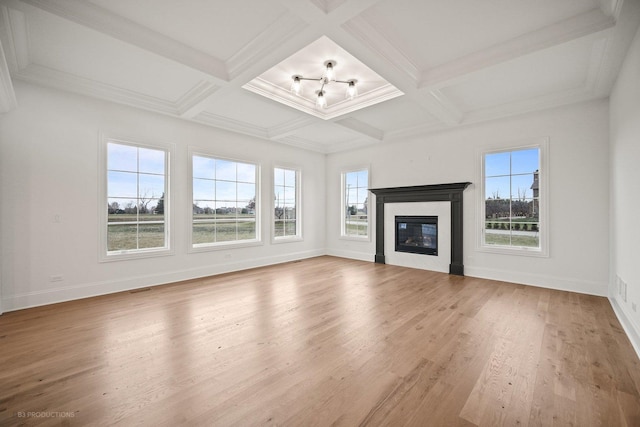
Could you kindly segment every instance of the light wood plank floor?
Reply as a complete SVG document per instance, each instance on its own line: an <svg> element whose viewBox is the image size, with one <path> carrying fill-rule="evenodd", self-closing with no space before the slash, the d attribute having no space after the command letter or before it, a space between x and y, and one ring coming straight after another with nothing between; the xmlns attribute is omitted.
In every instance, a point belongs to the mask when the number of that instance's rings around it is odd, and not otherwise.
<svg viewBox="0 0 640 427"><path fill-rule="evenodd" d="M309 426L339 425L484 426L640 426L640 362L605 298L330 257L318 258L208 278L8 313L0 316L0 425L217 425L221 426L274 425Z"/></svg>

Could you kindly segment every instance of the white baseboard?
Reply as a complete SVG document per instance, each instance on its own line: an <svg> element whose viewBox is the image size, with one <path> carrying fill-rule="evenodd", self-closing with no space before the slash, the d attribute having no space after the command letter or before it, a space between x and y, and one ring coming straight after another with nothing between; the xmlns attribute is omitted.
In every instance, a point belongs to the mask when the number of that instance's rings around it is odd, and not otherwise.
<svg viewBox="0 0 640 427"><path fill-rule="evenodd" d="M598 296L607 296L607 291L608 287L607 283L603 283L581 279L576 279L537 274L503 270L472 266L465 265L464 270L465 275L468 276L534 286L543 288L573 292Z"/></svg>
<svg viewBox="0 0 640 427"><path fill-rule="evenodd" d="M129 277L125 279L110 280L85 284L78 286L70 286L10 295L3 294L3 308L6 312L91 297L170 283L199 278L282 263L325 255L326 250L315 250L282 255L258 258L217 265L209 265L192 269L180 270Z"/></svg>
<svg viewBox="0 0 640 427"><path fill-rule="evenodd" d="M326 254L327 255L363 261L374 262L375 257L374 254L365 253L356 251L351 251L339 249L327 249Z"/></svg>
<svg viewBox="0 0 640 427"><path fill-rule="evenodd" d="M640 327L634 323L632 319L627 316L624 309L618 302L616 298L609 296L609 300L614 312L618 319L631 343L639 358L640 358Z"/></svg>

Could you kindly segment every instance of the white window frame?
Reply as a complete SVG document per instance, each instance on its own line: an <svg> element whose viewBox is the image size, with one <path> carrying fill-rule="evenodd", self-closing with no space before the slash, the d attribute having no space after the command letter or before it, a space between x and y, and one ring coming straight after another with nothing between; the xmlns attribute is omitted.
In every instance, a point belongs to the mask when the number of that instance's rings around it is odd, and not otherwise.
<svg viewBox="0 0 640 427"><path fill-rule="evenodd" d="M188 221L187 227L188 253L194 253L225 250L237 248L257 246L263 245L262 236L262 229L261 225L262 221L261 185L261 166L258 162L246 159L240 159L223 156L206 150L200 150L190 146L188 157L188 184L189 198L187 215ZM255 165L255 180L256 190L255 197L256 211L255 209L256 238L252 239L220 242L204 243L194 245L193 240L193 157L198 156L227 161Z"/></svg>
<svg viewBox="0 0 640 427"><path fill-rule="evenodd" d="M296 175L295 189L296 205L296 234L292 236L275 236L275 223L276 219L275 214L275 202L271 209L272 213L271 224L271 241L276 244L281 243L298 242L303 240L302 231L302 217L301 188L302 176L301 168L296 166L275 164L272 170L272 193L275 189L275 169L283 169L295 171Z"/></svg>
<svg viewBox="0 0 640 427"><path fill-rule="evenodd" d="M174 237L172 196L173 192L172 176L174 175L174 168L172 160L175 152L175 143L155 142L151 143L130 138L120 137L99 133L98 178L98 224L99 228L98 239L98 257L100 262L107 262L174 255L173 245ZM108 143L112 143L156 150L161 150L165 152L165 182L164 205L165 246L161 248L138 249L115 251L108 252L108 213L106 207L108 200Z"/></svg>
<svg viewBox="0 0 640 427"><path fill-rule="evenodd" d="M370 191L371 185L371 169L369 164L364 166L359 166L343 169L341 172L341 177L340 184L341 182L340 222L340 239L346 240L363 241L371 241L372 230L371 229L371 195ZM367 189L369 194L367 198L367 236L350 235L346 234L346 224L345 213L347 208L346 197L346 174L357 172L367 170Z"/></svg>
<svg viewBox="0 0 640 427"><path fill-rule="evenodd" d="M477 223L478 228L476 249L481 252L538 257L549 257L549 217L548 213L549 201L549 137L526 140L509 146L494 147L483 150L479 153L479 170L478 177L479 189L477 199L477 210L478 214ZM490 245L484 243L486 230L485 211L485 155L490 154L518 151L533 148L539 149L539 171L538 175L539 187L539 220L540 228L539 235L540 247L538 248L520 246Z"/></svg>

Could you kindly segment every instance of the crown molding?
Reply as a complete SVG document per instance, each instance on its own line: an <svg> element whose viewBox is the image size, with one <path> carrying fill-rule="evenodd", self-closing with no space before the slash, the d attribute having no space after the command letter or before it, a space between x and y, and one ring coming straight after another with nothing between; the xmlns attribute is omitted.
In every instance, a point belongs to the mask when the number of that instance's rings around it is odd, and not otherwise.
<svg viewBox="0 0 640 427"><path fill-rule="evenodd" d="M327 152L326 145L319 143L303 138L291 135L277 140L278 142L295 147L304 149L324 154L328 153Z"/></svg>
<svg viewBox="0 0 640 427"><path fill-rule="evenodd" d="M607 97L609 90L602 91L602 80L604 75L603 64L606 60L608 47L610 38L606 38L601 34L593 36L588 69L586 71L583 83L578 87L562 91L492 107L467 112L464 117L463 123L474 123L536 111Z"/></svg>
<svg viewBox="0 0 640 427"><path fill-rule="evenodd" d="M432 123L421 124L407 127L391 131L385 132L385 136L384 140L389 141L401 139L406 139L431 133L443 130L451 127L442 122L430 122Z"/></svg>
<svg viewBox="0 0 640 427"><path fill-rule="evenodd" d="M265 97L276 101L324 120L329 120L402 95L404 94L391 84L386 84L366 93L359 94L356 101L343 100L321 110L315 107L315 103L308 99L297 96L282 88L273 84L266 80L259 77L241 87Z"/></svg>
<svg viewBox="0 0 640 427"><path fill-rule="evenodd" d="M541 29L521 36L508 41L474 53L450 62L424 71L420 77L419 88L440 88L448 86L474 72L538 51L611 28L615 25L615 19L606 15L598 8L551 25Z"/></svg>
<svg viewBox="0 0 640 427"><path fill-rule="evenodd" d="M184 118L191 118L197 115L203 110L205 101L212 95L220 89L220 86L208 81L201 81L184 94L176 103L176 108L180 116Z"/></svg>
<svg viewBox="0 0 640 427"><path fill-rule="evenodd" d="M17 107L17 102L9 69L5 56L4 50L1 41L0 44L0 113L5 113Z"/></svg>
<svg viewBox="0 0 640 427"><path fill-rule="evenodd" d="M622 7L623 0L599 0L600 8L605 15L614 17L617 21Z"/></svg>
<svg viewBox="0 0 640 427"><path fill-rule="evenodd" d="M192 47L142 26L132 21L89 2L78 0L9 0L10 4L21 9L20 2L25 3L110 36L177 62L196 70L225 81L229 78L224 62L219 59L206 54Z"/></svg>
<svg viewBox="0 0 640 427"><path fill-rule="evenodd" d="M582 87L568 90L562 92L545 95L538 97L515 102L494 107L468 112L462 125L483 122L544 110L550 109L572 104L576 104L601 98L605 98L607 96L596 96L591 92Z"/></svg>
<svg viewBox="0 0 640 427"><path fill-rule="evenodd" d="M294 119L277 126L271 127L268 130L268 135L269 139L274 140L278 140L289 136L301 129L315 124L317 123L316 119L308 117L298 117Z"/></svg>
<svg viewBox="0 0 640 427"><path fill-rule="evenodd" d="M0 39L4 47L4 52L7 64L11 72L15 72L28 66L30 62L29 47L29 39L28 35L26 17L24 13L18 10L1 5L0 10L0 18L3 25L0 28Z"/></svg>
<svg viewBox="0 0 640 427"><path fill-rule="evenodd" d="M214 127L263 139L269 139L267 130L265 128L257 126L241 121L218 115L207 111L203 111L191 119L193 121Z"/></svg>
<svg viewBox="0 0 640 427"><path fill-rule="evenodd" d="M14 74L15 78L27 82L48 87L81 94L133 107L176 116L179 114L175 103L93 80L77 76L47 67L35 64L31 64L24 69Z"/></svg>

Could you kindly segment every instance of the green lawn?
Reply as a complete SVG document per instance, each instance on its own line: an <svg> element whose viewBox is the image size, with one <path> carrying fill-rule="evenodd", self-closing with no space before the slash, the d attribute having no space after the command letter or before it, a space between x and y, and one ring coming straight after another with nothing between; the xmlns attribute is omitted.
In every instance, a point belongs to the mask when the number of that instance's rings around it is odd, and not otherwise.
<svg viewBox="0 0 640 427"><path fill-rule="evenodd" d="M525 236L517 235L501 234L485 233L485 243L489 245L517 246L526 247L539 247L539 236Z"/></svg>

